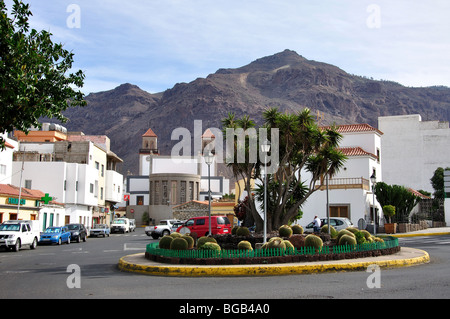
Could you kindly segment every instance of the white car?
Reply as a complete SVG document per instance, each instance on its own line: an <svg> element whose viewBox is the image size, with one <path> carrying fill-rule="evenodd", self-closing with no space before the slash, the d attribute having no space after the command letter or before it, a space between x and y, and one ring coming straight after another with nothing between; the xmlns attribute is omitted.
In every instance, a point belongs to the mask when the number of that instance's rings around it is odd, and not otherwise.
<svg viewBox="0 0 450 319"><path fill-rule="evenodd" d="M338 231L349 227L353 227L353 223L347 218L339 217L330 217L330 223L333 228ZM309 232L313 232L313 222L310 223L304 227L304 230ZM327 224L327 218L321 218L321 226L323 226Z"/></svg>

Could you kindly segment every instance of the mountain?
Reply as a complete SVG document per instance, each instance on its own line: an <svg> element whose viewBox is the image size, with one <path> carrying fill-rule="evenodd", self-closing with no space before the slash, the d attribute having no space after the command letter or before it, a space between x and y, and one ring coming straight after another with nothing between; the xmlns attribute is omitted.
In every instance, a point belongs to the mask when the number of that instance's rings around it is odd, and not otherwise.
<svg viewBox="0 0 450 319"><path fill-rule="evenodd" d="M242 67L234 69L221 69L205 78L199 78L189 83L178 83L172 88L158 94L150 94L131 84L124 84L110 91L89 94L86 98L88 105L83 108L70 108L64 113L70 120L64 125L71 131L82 131L86 134L106 134L111 140L111 149L124 160L122 173L126 175L128 171L134 174L138 173L138 154L141 143L141 136L150 127L158 136L158 147L163 155L169 154L172 148L178 141L171 141L172 130L179 127L187 128L193 136L194 120L203 120L203 131L210 127L221 128L221 120L230 112L234 112L238 118L244 115L248 115L260 123L262 112L268 107L277 107L283 111L294 112L307 107L320 117L321 124L325 125L334 123L339 124L367 123L376 127L378 116L409 114L421 114L425 120L450 120L450 88L442 87L410 88L391 81L378 81L359 76L349 74L335 66L306 59L290 49L271 56L260 58Z"/></svg>

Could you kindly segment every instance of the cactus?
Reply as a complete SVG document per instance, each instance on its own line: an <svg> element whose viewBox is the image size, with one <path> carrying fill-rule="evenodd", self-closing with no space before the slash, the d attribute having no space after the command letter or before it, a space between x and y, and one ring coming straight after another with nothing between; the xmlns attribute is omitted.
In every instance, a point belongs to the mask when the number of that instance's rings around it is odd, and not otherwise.
<svg viewBox="0 0 450 319"><path fill-rule="evenodd" d="M231 234L234 235L236 235L236 232L239 227L240 226L234 226L231 230Z"/></svg>
<svg viewBox="0 0 450 319"><path fill-rule="evenodd" d="M281 237L285 237L289 238L293 233L293 231L290 226L286 225L282 225L279 229L279 236Z"/></svg>
<svg viewBox="0 0 450 319"><path fill-rule="evenodd" d="M344 228L347 230L355 234L355 233L360 231L358 228L354 227L346 227L348 228Z"/></svg>
<svg viewBox="0 0 450 319"><path fill-rule="evenodd" d="M369 239L372 235L366 230L361 230L360 232L364 235L365 239Z"/></svg>
<svg viewBox="0 0 450 319"><path fill-rule="evenodd" d="M378 237L374 237L373 239L375 243L376 242L384 243L384 240L382 238Z"/></svg>
<svg viewBox="0 0 450 319"><path fill-rule="evenodd" d="M343 229L339 231L337 235L337 242L339 242L340 238L344 235L349 235L355 237L355 236L351 231L344 229Z"/></svg>
<svg viewBox="0 0 450 319"><path fill-rule="evenodd" d="M236 236L244 236L246 237L250 235L250 232L248 228L246 227L239 227L236 231Z"/></svg>
<svg viewBox="0 0 450 319"><path fill-rule="evenodd" d="M286 248L286 246L282 239L276 239L269 241L267 244L267 248L272 249L277 249L275 248L284 249Z"/></svg>
<svg viewBox="0 0 450 319"><path fill-rule="evenodd" d="M292 228L293 234L303 234L304 230L302 229L304 228L299 225L294 225L290 228Z"/></svg>
<svg viewBox="0 0 450 319"><path fill-rule="evenodd" d="M188 248L188 242L183 238L179 237L173 239L170 245L170 249L173 250L187 250Z"/></svg>
<svg viewBox="0 0 450 319"><path fill-rule="evenodd" d="M183 235L181 238L185 239L187 241L188 245L188 249L192 249L194 246L194 239L189 235Z"/></svg>
<svg viewBox="0 0 450 319"><path fill-rule="evenodd" d="M175 239L175 238L179 238L183 236L183 235L177 232L172 232L170 235L171 237Z"/></svg>
<svg viewBox="0 0 450 319"><path fill-rule="evenodd" d="M357 244L363 244L367 242L366 238L363 232L359 231L355 233L355 237ZM342 235L341 239L343 237Z"/></svg>
<svg viewBox="0 0 450 319"><path fill-rule="evenodd" d="M338 245L356 245L357 243L357 241L355 237L347 234L345 234L341 236L338 243L340 244Z"/></svg>
<svg viewBox="0 0 450 319"><path fill-rule="evenodd" d="M248 241L242 241L238 243L238 250L253 250L251 243Z"/></svg>
<svg viewBox="0 0 450 319"><path fill-rule="evenodd" d="M204 237L200 237L197 242L197 248L200 249L206 242L210 242L217 243L217 241L212 237L202 236Z"/></svg>
<svg viewBox="0 0 450 319"><path fill-rule="evenodd" d="M305 237L305 246L309 246L313 247L318 250L320 250L323 246L323 242L321 238L315 235L311 234Z"/></svg>
<svg viewBox="0 0 450 319"><path fill-rule="evenodd" d="M293 251L294 247L292 243L288 240L283 240L283 242L285 245L286 249L291 248L292 248Z"/></svg>
<svg viewBox="0 0 450 319"><path fill-rule="evenodd" d="M336 237L338 233L333 226L329 226L331 227L330 230L330 234L332 238L335 238ZM325 225L321 227L321 233L325 233L328 234L328 225Z"/></svg>
<svg viewBox="0 0 450 319"><path fill-rule="evenodd" d="M275 240L279 240L281 241L284 240L280 237L272 237L267 241L270 242Z"/></svg>
<svg viewBox="0 0 450 319"><path fill-rule="evenodd" d="M161 238L159 242L159 248L164 249L170 249L171 242L173 241L173 237L166 235Z"/></svg>
<svg viewBox="0 0 450 319"><path fill-rule="evenodd" d="M220 251L221 249L221 248L217 243L213 242L206 242L198 249L203 250L207 250Z"/></svg>

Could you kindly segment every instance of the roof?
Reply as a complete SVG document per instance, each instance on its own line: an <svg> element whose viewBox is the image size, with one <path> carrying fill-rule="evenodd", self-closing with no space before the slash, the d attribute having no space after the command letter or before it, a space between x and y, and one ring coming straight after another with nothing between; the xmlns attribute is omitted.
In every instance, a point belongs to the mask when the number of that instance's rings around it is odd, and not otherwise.
<svg viewBox="0 0 450 319"><path fill-rule="evenodd" d="M157 136L153 131L151 128L149 128L146 133L143 134L142 137L157 137Z"/></svg>
<svg viewBox="0 0 450 319"><path fill-rule="evenodd" d="M204 135L203 133L202 138L211 138L211 139L215 138L215 136L209 128L204 132Z"/></svg>
<svg viewBox="0 0 450 319"><path fill-rule="evenodd" d="M360 147L343 147L338 149L345 155L350 157L355 156L370 156L376 158L378 157L375 154L368 152L364 150Z"/></svg>
<svg viewBox="0 0 450 319"><path fill-rule="evenodd" d="M409 191L415 195L416 196L421 198L422 199L431 199L431 197L424 195L416 190L412 189L413 188L408 188L408 192Z"/></svg>
<svg viewBox="0 0 450 319"><path fill-rule="evenodd" d="M379 135L383 135L384 133L368 124L364 123L365 124L352 124L338 125L337 128L337 132L344 134L347 133L352 133L371 132L375 132L379 134ZM332 126L324 126L326 127L321 127L324 129L330 128Z"/></svg>
<svg viewBox="0 0 450 319"><path fill-rule="evenodd" d="M0 184L0 194L2 195L15 196L19 196L19 191L20 191L19 187L8 184ZM21 194L22 197L25 197L35 199L39 199L40 201L40 198L45 196L45 195L42 191L38 190L33 190L22 187Z"/></svg>

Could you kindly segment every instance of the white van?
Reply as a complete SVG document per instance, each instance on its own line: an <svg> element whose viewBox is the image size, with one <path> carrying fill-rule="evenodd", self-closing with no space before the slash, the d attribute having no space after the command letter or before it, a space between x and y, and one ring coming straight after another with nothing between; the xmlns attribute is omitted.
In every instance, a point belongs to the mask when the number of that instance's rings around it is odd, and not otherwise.
<svg viewBox="0 0 450 319"><path fill-rule="evenodd" d="M130 232L130 220L127 218L117 218L113 220L111 224L111 233L119 232L126 233Z"/></svg>

